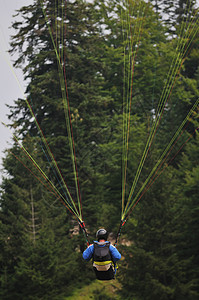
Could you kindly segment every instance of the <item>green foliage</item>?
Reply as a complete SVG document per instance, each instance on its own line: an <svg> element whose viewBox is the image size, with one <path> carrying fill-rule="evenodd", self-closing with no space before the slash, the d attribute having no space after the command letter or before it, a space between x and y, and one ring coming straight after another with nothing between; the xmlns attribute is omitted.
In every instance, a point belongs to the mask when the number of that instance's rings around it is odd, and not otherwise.
<svg viewBox="0 0 199 300"><path fill-rule="evenodd" d="M170 160L179 149L179 143L183 144L191 134L193 139L180 152L172 167L167 160L167 170L161 175L144 195L124 226L122 244L119 248L123 256L122 265L118 272L118 282L102 283L94 281L94 276L91 265L82 261L82 252L86 246L82 236L76 233L76 219L67 212L50 189L48 183L18 144L16 140L4 159L4 169L7 174L3 179L0 201L0 269L1 299L76 299L80 296L92 299L196 300L199 296L198 241L198 182L199 178L198 155L198 112L194 112L177 146L172 149ZM21 9L18 14L23 16L24 23L16 21L12 26L17 30L11 41L11 53L18 53L15 67L21 67L28 82L26 92L28 100L72 195L76 199L74 179L70 149L70 137L66 127L62 89L62 81L66 79L70 105L71 119L82 200L83 215L90 237L94 238L97 228L104 226L111 232L117 232L121 216L122 178L121 166L122 158L123 118L127 118L123 102L124 96L122 87L126 86L129 59L128 44L124 37L131 34L121 12L121 0L110 1L98 0L91 3L81 0L67 1L67 7L63 10L62 4L66 1L45 1L45 8L50 21L46 22L41 6L41 1L35 0L33 5ZM131 118L131 125L129 129L128 158L126 184L126 201L154 121L157 117L157 108L171 64L176 52L180 24L184 24L182 18L184 1L175 1L175 11L170 10L171 1L150 1L156 6L155 12L151 5L144 2L129 2L132 31L136 27L141 8L146 8L139 47L134 45L132 51L136 56L134 68ZM195 37L192 49L188 54L168 97L163 116L139 178L133 197L137 194L164 150L192 106L198 98L199 76L197 37ZM10 108L10 120L16 136L53 183L61 191L60 186L46 152L45 148L26 103L23 99L17 99L14 106ZM60 78L60 68L57 60L60 56L66 72L66 78ZM171 20L161 20L162 3ZM51 33L55 39L55 44L61 46L55 51L51 37ZM64 14L66 26L61 26ZM168 38L167 29L173 32ZM50 32L46 23L50 23Z"/></svg>
<svg viewBox="0 0 199 300"><path fill-rule="evenodd" d="M74 290L71 296L65 298L69 300L75 299L77 300L96 299L115 299L119 300L122 299L119 294L120 288L121 288L120 284L116 279L114 282L108 281L96 281L96 280L91 283L80 289L74 289Z"/></svg>

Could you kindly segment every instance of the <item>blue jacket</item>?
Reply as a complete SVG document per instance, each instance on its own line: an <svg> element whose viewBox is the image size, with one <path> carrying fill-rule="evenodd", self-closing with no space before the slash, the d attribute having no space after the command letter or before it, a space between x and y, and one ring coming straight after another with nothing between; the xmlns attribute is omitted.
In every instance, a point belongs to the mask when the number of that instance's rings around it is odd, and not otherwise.
<svg viewBox="0 0 199 300"><path fill-rule="evenodd" d="M119 260L121 259L121 255L118 250L114 246L110 244L110 245L109 249L114 263ZM84 260L89 261L93 256L94 250L94 246L93 244L91 245L83 252L83 256ZM105 242L108 243L108 242L109 241ZM103 248L103 245L102 246Z"/></svg>

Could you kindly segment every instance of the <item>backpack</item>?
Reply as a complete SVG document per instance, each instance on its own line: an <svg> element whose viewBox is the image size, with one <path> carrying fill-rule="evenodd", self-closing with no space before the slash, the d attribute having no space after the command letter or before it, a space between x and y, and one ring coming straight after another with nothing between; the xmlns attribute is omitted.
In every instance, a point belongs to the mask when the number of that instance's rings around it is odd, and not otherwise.
<svg viewBox="0 0 199 300"><path fill-rule="evenodd" d="M114 279L114 274L112 257L110 251L110 242L102 243L94 242L93 264L93 267L96 274L97 279L102 280L109 280Z"/></svg>

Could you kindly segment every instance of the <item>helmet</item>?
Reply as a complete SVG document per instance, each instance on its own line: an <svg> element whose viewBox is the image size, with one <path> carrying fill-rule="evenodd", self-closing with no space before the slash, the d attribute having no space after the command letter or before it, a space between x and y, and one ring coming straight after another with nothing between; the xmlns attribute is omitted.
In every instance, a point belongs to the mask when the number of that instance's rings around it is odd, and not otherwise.
<svg viewBox="0 0 199 300"><path fill-rule="evenodd" d="M101 239L107 240L108 236L108 232L104 229L99 229L96 234L96 237L98 241Z"/></svg>

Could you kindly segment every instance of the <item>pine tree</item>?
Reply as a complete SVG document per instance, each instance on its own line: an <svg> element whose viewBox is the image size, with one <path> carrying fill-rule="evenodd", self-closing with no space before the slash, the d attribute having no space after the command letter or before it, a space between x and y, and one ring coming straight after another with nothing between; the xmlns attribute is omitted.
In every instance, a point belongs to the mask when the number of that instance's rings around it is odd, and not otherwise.
<svg viewBox="0 0 199 300"><path fill-rule="evenodd" d="M3 180L2 188L0 217L1 221L1 272L0 276L1 280L1 295L2 299L11 299L15 298L26 299L39 299L43 297L54 299L60 298L62 293L66 294L70 292L70 287L74 282L74 276L78 279L77 270L82 268L81 255L77 250L78 246L78 240L73 238L70 228L71 224L64 207L46 187L47 184L37 171L21 149L16 146L9 150L4 162L5 169L9 173L10 177ZM24 144L31 154L37 152L35 143L34 145L31 137L31 144L29 139ZM37 160L41 167L43 164L42 159L37 157ZM38 177L43 183L39 182Z"/></svg>
<svg viewBox="0 0 199 300"><path fill-rule="evenodd" d="M81 255L77 250L79 246L79 239L72 239L69 229L72 219L66 215L65 210L55 210L51 206L55 200L45 192L41 192L41 186L25 173L22 166L8 156L5 161L5 168L13 180L5 180L3 185L1 226L4 236L2 240L4 249L2 257L2 270L1 279L3 286L2 297L12 298L19 295L25 299L31 298L30 291L35 290L34 299L39 298L45 294L52 299L58 297L56 293L60 293L72 284L74 275L78 281L77 270L82 268ZM64 115L57 66L57 60L44 16L40 5L40 1L36 1L33 6L25 7L20 10L26 20L25 27L21 23L15 22L13 26L18 32L11 43L12 51L24 50L15 63L15 67L23 67L23 63L27 63L24 70L26 76L30 81L26 91L29 102L59 165L62 169L63 176L67 176L70 185L72 185L69 149L65 150L63 143L68 144L65 134ZM80 171L83 184L90 175L90 187L98 178L88 173L94 166L97 153L92 150L96 132L102 120L102 114L96 114L107 101L107 97L99 96L101 85L97 74L99 67L95 59L94 54L99 45L100 36L98 37L91 18L87 11L88 7L82 0L74 3L69 3L69 23L72 30L68 30L68 35L65 39L67 60L67 82L70 86L71 116L74 129L75 145L80 147L79 154L79 162L83 159L82 168L85 174ZM39 136L35 124L24 100L18 99L15 106L11 108L10 118L13 122L13 127L18 129L19 136L24 140L31 134L31 143L25 143L28 150L33 140L38 142ZM55 181L52 175L52 171L47 165L43 150L44 146L41 142L35 145L35 149L31 152L34 158L39 155L40 161L51 180ZM17 199L16 204L22 209L16 211L16 219L20 219L15 228L18 234L12 233L16 238L10 237L9 226L13 231L13 227L10 215L6 221L4 215L8 209L13 216L13 208L12 203L15 196ZM24 232L24 240L18 239L23 227L29 227L31 239ZM48 1L48 11L53 11L54 5L53 1ZM11 243L10 250L7 246L7 239L11 239L12 242L16 241L16 245ZM93 103L90 110L88 104L89 100ZM88 29L89 33L83 39L82 37ZM31 168L31 162L23 162ZM41 193L45 203L41 204ZM29 200L29 207L27 208L26 200ZM83 146L86 140L88 147ZM84 16L89 23L83 21ZM4 260L8 256L10 261ZM92 194L91 189L87 192ZM11 150L15 152L15 147ZM37 240L37 231L39 235Z"/></svg>
<svg viewBox="0 0 199 300"><path fill-rule="evenodd" d="M195 138L190 141L186 146L186 147L182 154L182 158L175 173L178 179L175 191L174 190L173 197L177 198L176 212L177 228L176 245L175 250L178 256L179 260L178 268L180 272L178 287L176 291L176 299L197 299L199 291L198 290L198 246L198 220L197 216L198 212L198 206L197 202L198 194L198 160L197 156L198 150L198 132L196 132Z"/></svg>
<svg viewBox="0 0 199 300"><path fill-rule="evenodd" d="M67 28L63 27L64 35L61 39L58 33L56 42L64 43L63 54L66 72L66 78L70 103L71 119L73 130L73 135L76 152L76 157L82 197L84 199L85 207L88 207L88 215L95 214L97 199L99 191L98 187L105 181L100 179L104 173L104 164L99 151L99 145L105 143L108 138L112 135L112 127L110 130L108 125L112 117L112 105L113 101L112 96L108 91L104 92L106 82L103 74L105 71L103 54L106 57L106 50L103 44L105 39L98 24L94 6L83 1L77 1L73 2L68 2L64 10L64 17L67 24ZM13 26L18 30L18 34L14 37L11 45L13 48L12 52L22 48L23 44L26 49L16 62L15 65L19 67L25 55L28 63L25 69L26 77L31 79L30 83L27 88L28 98L32 106L37 119L48 141L56 160L73 194L74 182L74 176L71 164L71 158L68 145L69 143L66 131L61 93L61 88L59 84L59 77L57 69L57 60L49 34L47 26L40 5L40 1L36 1L35 5L31 7L22 9L21 12L25 12L29 11L30 15L28 20L28 24L25 29L17 21ZM11 116L23 111L26 118L20 118L16 123L22 127L22 132L25 133L28 126L33 136L38 134L25 103L20 98L16 103L17 107L13 109ZM53 1L48 1L46 11L51 19L52 31L55 35L56 30L55 13L54 9L55 5ZM90 194L93 186L96 186L96 193ZM63 13L62 9L58 6L57 13ZM63 19L63 14L58 17ZM24 44L25 39L29 44ZM90 211L88 206L92 207Z"/></svg>

